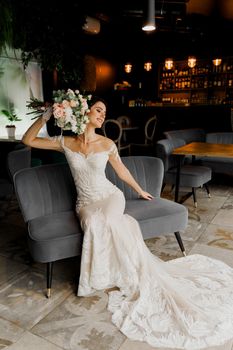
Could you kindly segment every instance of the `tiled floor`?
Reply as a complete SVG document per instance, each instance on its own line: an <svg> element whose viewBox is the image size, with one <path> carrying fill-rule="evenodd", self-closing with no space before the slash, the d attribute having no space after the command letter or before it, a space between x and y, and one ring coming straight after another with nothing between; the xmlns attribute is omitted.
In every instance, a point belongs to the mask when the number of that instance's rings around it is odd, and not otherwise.
<svg viewBox="0 0 233 350"><path fill-rule="evenodd" d="M107 295L102 291L85 298L76 297L76 292L78 280L78 259L70 259L58 262L55 265L52 294L52 298L48 300L44 297L45 289L45 265L32 262L27 250L26 235L26 230L14 197L6 201L0 201L0 308L0 349L15 350L135 350L152 350L150 346L144 343L129 341L111 322L111 314L106 310L107 300ZM189 223L187 229L182 235L186 250L188 254L199 253L220 259L233 267L233 178L220 178L210 186L212 196L210 200L203 189L198 190L198 208L194 208L191 197L185 203L189 211ZM181 256L179 248L173 235L168 235L146 241L148 248L155 254L164 260L168 260ZM167 188L163 196L169 198L170 194ZM232 348L227 346L222 350L227 350Z"/></svg>

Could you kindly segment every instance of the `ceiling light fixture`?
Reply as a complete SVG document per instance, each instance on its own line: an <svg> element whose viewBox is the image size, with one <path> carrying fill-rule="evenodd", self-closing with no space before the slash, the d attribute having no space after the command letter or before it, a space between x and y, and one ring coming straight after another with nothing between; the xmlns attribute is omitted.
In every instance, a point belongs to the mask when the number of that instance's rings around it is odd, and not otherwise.
<svg viewBox="0 0 233 350"><path fill-rule="evenodd" d="M221 65L222 61L222 59L220 58L216 58L212 60L213 64L216 66L217 66Z"/></svg>
<svg viewBox="0 0 233 350"><path fill-rule="evenodd" d="M194 68L196 65L196 57L192 56L189 56L188 59L188 65L190 68Z"/></svg>
<svg viewBox="0 0 233 350"><path fill-rule="evenodd" d="M126 73L131 73L132 69L132 64L130 63L126 63L128 64L125 64L124 68Z"/></svg>
<svg viewBox="0 0 233 350"><path fill-rule="evenodd" d="M144 65L144 69L148 72L152 70L152 63L150 62L145 62Z"/></svg>
<svg viewBox="0 0 233 350"><path fill-rule="evenodd" d="M165 67L168 71L169 70L173 68L173 65L174 63L172 58L167 58L165 61Z"/></svg>
<svg viewBox="0 0 233 350"><path fill-rule="evenodd" d="M148 0L147 8L146 9L144 15L145 17L143 25L142 30L147 31L152 31L156 29L155 20L155 0Z"/></svg>
<svg viewBox="0 0 233 350"><path fill-rule="evenodd" d="M83 29L86 33L91 34L98 34L100 31L100 22L99 20L89 16L87 16L85 22L84 26L83 24Z"/></svg>

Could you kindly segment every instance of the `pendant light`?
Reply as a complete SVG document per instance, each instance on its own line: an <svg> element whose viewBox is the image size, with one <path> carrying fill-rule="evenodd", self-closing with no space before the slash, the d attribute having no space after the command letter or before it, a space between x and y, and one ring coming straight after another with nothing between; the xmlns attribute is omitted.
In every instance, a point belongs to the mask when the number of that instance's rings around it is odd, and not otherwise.
<svg viewBox="0 0 233 350"><path fill-rule="evenodd" d="M220 58L216 58L212 60L213 64L216 66L217 66L221 65L222 61L222 59Z"/></svg>
<svg viewBox="0 0 233 350"><path fill-rule="evenodd" d="M190 68L194 68L196 65L196 57L192 56L189 56L188 59L188 65Z"/></svg>
<svg viewBox="0 0 233 350"><path fill-rule="evenodd" d="M145 16L143 25L142 30L147 31L152 31L156 29L155 18L155 0L146 0L148 1L146 10L144 12L144 16Z"/></svg>
<svg viewBox="0 0 233 350"><path fill-rule="evenodd" d="M126 65L125 63L124 69L126 73L131 73L132 69L132 64L131 63L127 63Z"/></svg>
<svg viewBox="0 0 233 350"><path fill-rule="evenodd" d="M165 61L165 67L168 71L169 70L173 68L173 65L174 63L172 58L167 58Z"/></svg>
<svg viewBox="0 0 233 350"><path fill-rule="evenodd" d="M148 61L149 62L145 62L144 65L144 69L148 72L152 70L152 63Z"/></svg>

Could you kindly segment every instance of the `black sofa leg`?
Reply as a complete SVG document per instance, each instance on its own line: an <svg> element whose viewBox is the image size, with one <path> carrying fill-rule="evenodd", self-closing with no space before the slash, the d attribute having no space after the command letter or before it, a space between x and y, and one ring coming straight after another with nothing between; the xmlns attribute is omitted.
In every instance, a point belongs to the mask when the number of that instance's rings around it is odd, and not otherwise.
<svg viewBox="0 0 233 350"><path fill-rule="evenodd" d="M192 193L194 202L194 206L197 207L196 191L196 188L192 187Z"/></svg>
<svg viewBox="0 0 233 350"><path fill-rule="evenodd" d="M50 298L51 296L51 290L52 280L53 266L53 262L48 262L47 265L47 298Z"/></svg>
<svg viewBox="0 0 233 350"><path fill-rule="evenodd" d="M209 199L211 197L208 184L206 183L205 182L204 186L208 195Z"/></svg>
<svg viewBox="0 0 233 350"><path fill-rule="evenodd" d="M185 248L184 247L183 242L182 240L179 232L174 232L176 238L178 243L183 255L186 256Z"/></svg>

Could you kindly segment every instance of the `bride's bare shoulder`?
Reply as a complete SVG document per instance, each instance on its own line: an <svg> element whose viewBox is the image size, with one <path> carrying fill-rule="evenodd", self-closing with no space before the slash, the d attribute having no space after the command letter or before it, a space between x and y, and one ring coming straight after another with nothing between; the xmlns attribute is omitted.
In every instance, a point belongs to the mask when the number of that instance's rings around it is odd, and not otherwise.
<svg viewBox="0 0 233 350"><path fill-rule="evenodd" d="M105 137L106 136L101 136L101 141L104 147L104 148L109 149L112 145L114 142L114 141L109 138Z"/></svg>

